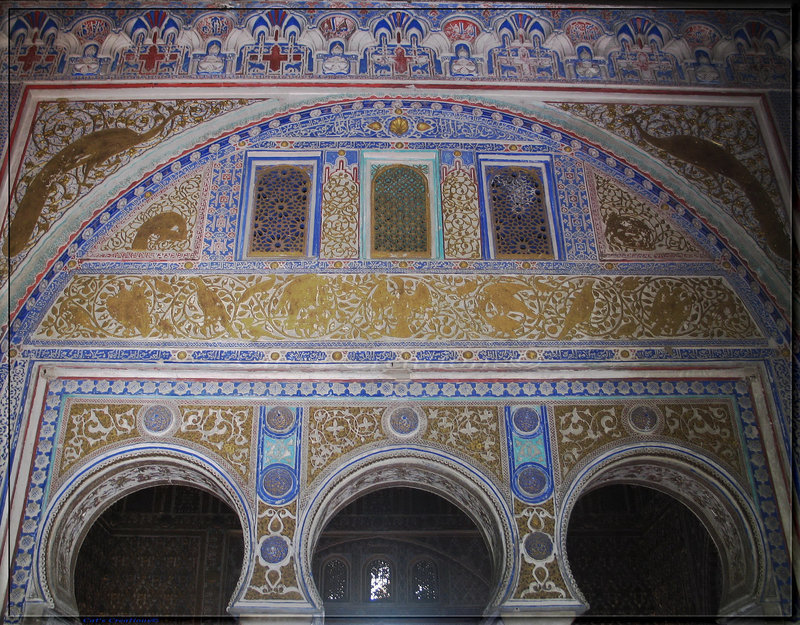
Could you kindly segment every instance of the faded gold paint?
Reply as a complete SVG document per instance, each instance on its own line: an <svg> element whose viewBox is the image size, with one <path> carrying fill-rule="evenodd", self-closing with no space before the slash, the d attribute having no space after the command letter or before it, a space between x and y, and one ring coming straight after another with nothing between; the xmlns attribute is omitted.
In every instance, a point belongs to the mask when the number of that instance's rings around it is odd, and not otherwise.
<svg viewBox="0 0 800 625"><path fill-rule="evenodd" d="M81 137L60 151L45 164L28 186L24 195L10 224L8 246L3 251L13 257L25 249L35 229L51 191L51 185L69 171L80 167L84 178L95 168L105 161L112 159L121 153L160 134L168 123L172 120L172 116L162 117L161 121L144 133L139 133L129 128L105 128Z"/></svg>
<svg viewBox="0 0 800 625"><path fill-rule="evenodd" d="M35 333L36 339L117 339L198 340L217 339L282 341L287 340L368 341L390 339L428 341L520 339L562 341L577 339L599 340L759 338L763 336L740 299L721 277L607 276L545 276L329 274L296 274L288 275L214 275L200 276L77 275L69 282ZM122 309L130 301L131 310Z"/></svg>
<svg viewBox="0 0 800 625"><path fill-rule="evenodd" d="M644 130L634 115L626 115L630 122L638 131L641 137L650 144L667 152L679 159L692 164L712 175L721 175L733 180L743 191L754 210L753 214L757 221L767 244L773 252L785 259L789 259L789 236L782 224L781 214L764 187L748 168L724 147L718 143L702 137L689 135L677 135L657 137Z"/></svg>

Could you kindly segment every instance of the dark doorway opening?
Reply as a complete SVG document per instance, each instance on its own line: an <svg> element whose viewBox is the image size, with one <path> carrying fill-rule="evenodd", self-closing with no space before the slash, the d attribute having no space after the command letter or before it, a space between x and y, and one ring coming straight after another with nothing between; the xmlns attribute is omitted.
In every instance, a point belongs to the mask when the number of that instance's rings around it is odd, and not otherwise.
<svg viewBox="0 0 800 625"><path fill-rule="evenodd" d="M573 508L567 532L567 554L576 582L590 604L590 610L575 623L713 623L718 612L721 593L721 566L718 551L706 529L697 517L679 501L654 489L631 485L612 485L599 488L580 497ZM618 620L605 617L626 617Z"/></svg>
<svg viewBox="0 0 800 625"><path fill-rule="evenodd" d="M362 625L366 623L465 624L478 623L488 603L491 588L492 568L489 551L477 526L463 511L443 498L422 490L410 488L387 488L364 496L349 505L330 521L319 539L312 563L315 581L324 601L326 623Z"/></svg>
<svg viewBox="0 0 800 625"><path fill-rule="evenodd" d="M226 608L237 583L243 564L243 541L241 524L237 515L226 503L208 492L185 486L157 486L138 491L118 501L107 509L90 529L80 549L75 572L75 593L81 617L159 617L159 623L175 621L187 625L194 623L233 623L234 619L226 614Z"/></svg>

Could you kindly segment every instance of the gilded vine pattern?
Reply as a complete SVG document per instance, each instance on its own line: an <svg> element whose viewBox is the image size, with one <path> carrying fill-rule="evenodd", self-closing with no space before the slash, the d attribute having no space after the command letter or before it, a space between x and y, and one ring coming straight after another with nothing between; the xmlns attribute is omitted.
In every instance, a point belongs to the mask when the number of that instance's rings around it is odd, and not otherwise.
<svg viewBox="0 0 800 625"><path fill-rule="evenodd" d="M442 204L442 219L444 228L445 257L450 258L480 259L481 255L479 206L477 184L472 170L463 169L460 165L445 175L442 182L441 200Z"/></svg>
<svg viewBox="0 0 800 625"><path fill-rule="evenodd" d="M476 460L486 466L498 477L502 475L502 448L499 427L500 416L496 407L450 406L426 408L427 427L424 437L428 441L448 447Z"/></svg>
<svg viewBox="0 0 800 625"><path fill-rule="evenodd" d="M527 506L515 499L515 517L521 541L520 551L521 557L519 580L513 598L522 599L530 598L541 599L563 599L569 596L560 568L558 559L559 555L554 545L555 519L553 499L536 506ZM526 546L526 538L535 534L542 542L549 543L551 548L548 554L546 548L540 553L530 553Z"/></svg>
<svg viewBox="0 0 800 625"><path fill-rule="evenodd" d="M124 339L133 338L202 340L224 338L244 340L377 340L387 338L427 340L534 339L538 340L682 338L686 339L753 338L762 336L744 305L721 277L608 276L604 277L452 275L352 275L297 274L291 275L209 276L167 275L163 276L77 275L70 281L35 333L39 339Z"/></svg>
<svg viewBox="0 0 800 625"><path fill-rule="evenodd" d="M338 170L333 172L323 186L322 197L322 227L320 239L320 256L324 258L358 258L359 194L359 186L355 179L354 175L347 171Z"/></svg>
<svg viewBox="0 0 800 625"><path fill-rule="evenodd" d="M621 104L552 103L556 106L621 136L661 159L688 181L697 185L764 247L772 250L778 259L787 259L788 221L753 109L747 108L692 106L649 106Z"/></svg>
<svg viewBox="0 0 800 625"><path fill-rule="evenodd" d="M183 254L195 250L198 236L196 227L202 224L207 199L204 195L204 172L200 171L184 177L150 201L130 219L120 227L112 232L92 251L91 255L105 257L118 257L119 252L147 252L147 257L153 257L153 251L159 257L165 256L164 252ZM200 256L197 249L195 256Z"/></svg>
<svg viewBox="0 0 800 625"><path fill-rule="evenodd" d="M556 404L553 408L557 426L558 449L562 476L566 476L570 471L597 451L609 445L630 441L634 437L653 437L662 440L672 440L699 448L735 472L740 479L745 480L744 461L742 455L741 445L730 404L725 402L706 403L690 402L678 402L670 404L655 404L664 415L663 426L655 429L652 434L635 433L626 426L625 404L567 405Z"/></svg>
<svg viewBox="0 0 800 625"><path fill-rule="evenodd" d="M253 409L248 406L201 405L199 406L180 406L182 417L180 426L175 433L175 437L185 439L213 451L230 463L243 479L247 480L251 470L250 463L250 450L252 437Z"/></svg>
<svg viewBox="0 0 800 625"><path fill-rule="evenodd" d="M650 259L654 256L677 256L698 255L698 250L688 237L683 233L664 215L658 213L656 207L637 196L610 178L595 172L589 178L591 182L590 189L596 200L593 212L599 219L601 226L598 233L606 249L606 256L644 256Z"/></svg>
<svg viewBox="0 0 800 625"><path fill-rule="evenodd" d="M292 551L289 546L294 541L297 519L297 502L281 507L275 507L259 502L257 533L259 537L278 537L284 541L286 546L286 557L275 562L257 558L245 596L245 600L302 600L303 596L299 588L294 556L289 555Z"/></svg>
<svg viewBox="0 0 800 625"><path fill-rule="evenodd" d="M69 102L64 100L42 103L31 136L31 141L22 165L11 203L11 222L3 248L15 263L22 253L31 248L67 210L91 189L127 164L135 156L172 135L243 105L243 101L203 101L193 100L170 101Z"/></svg>
<svg viewBox="0 0 800 625"><path fill-rule="evenodd" d="M730 404L726 402L701 404L687 403L664 404L660 406L664 412L665 434L702 448L731 468L742 478L745 474L744 463L738 432Z"/></svg>
<svg viewBox="0 0 800 625"><path fill-rule="evenodd" d="M308 481L310 482L332 462L353 450L366 444L386 439L386 435L381 426L383 409L378 407L357 407L349 408L327 407L310 408L308 420Z"/></svg>
<svg viewBox="0 0 800 625"><path fill-rule="evenodd" d="M64 474L79 461L100 448L138 436L137 423L137 414L140 404L114 404L82 402L71 402L65 422L65 435L60 452L61 456L60 473Z"/></svg>

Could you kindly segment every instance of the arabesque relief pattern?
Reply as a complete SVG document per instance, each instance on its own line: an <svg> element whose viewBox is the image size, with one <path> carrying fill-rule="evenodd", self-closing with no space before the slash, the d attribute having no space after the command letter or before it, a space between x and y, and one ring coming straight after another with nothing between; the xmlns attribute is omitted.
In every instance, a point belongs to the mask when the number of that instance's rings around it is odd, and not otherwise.
<svg viewBox="0 0 800 625"><path fill-rule="evenodd" d="M121 226L114 230L88 254L92 257L106 257L118 259L128 257L136 258L144 253L148 259L155 257L161 259L192 257L199 258L202 238L197 226L203 226L208 204L208 183L204 182L209 173L208 167L184 177L154 197Z"/></svg>
<svg viewBox="0 0 800 625"><path fill-rule="evenodd" d="M646 434L638 433L626 426L626 406L621 404L566 405L554 404L553 409L556 422L557 442L561 473L565 480L568 473L601 450L614 445L629 443L636 439L670 440L699 448L733 472L743 483L747 482L739 436L732 408L729 402L681 402L666 404L653 404L664 414L663 425Z"/></svg>
<svg viewBox="0 0 800 625"><path fill-rule="evenodd" d="M180 404L180 418L176 428L162 438L178 444L182 439L214 453L238 474L243 484L247 484L252 476L253 444L253 407L244 405L208 404ZM147 431L140 428L136 419L149 403L97 402L70 400L67 405L64 432L58 453L60 460L57 476L61 477L91 454L113 445L152 438Z"/></svg>
<svg viewBox="0 0 800 625"><path fill-rule="evenodd" d="M552 498L538 505L526 505L515 498L514 513L521 543L520 547L521 559L518 583L514 595L514 599L565 599L571 598L560 570L559 554L555 545L555 523L554 504ZM550 548L531 553L526 544L526 538L536 535L540 542L550 542Z"/></svg>
<svg viewBox="0 0 800 625"><path fill-rule="evenodd" d="M503 450L504 440L500 427L499 407L494 406L424 406L423 410L425 418L425 426L417 437L426 443L470 460L499 479L506 475L508 471ZM337 407L313 407L309 409L305 451L307 470L306 480L310 483L334 463L350 453L368 445L387 442L390 432L386 431L382 420L386 411L386 406Z"/></svg>
<svg viewBox="0 0 800 625"><path fill-rule="evenodd" d="M359 187L356 174L346 170L337 170L332 172L323 187L322 196L322 226L320 240L320 256L324 258L357 258L359 253L357 242L359 225Z"/></svg>
<svg viewBox="0 0 800 625"><path fill-rule="evenodd" d="M185 405L180 407L182 417L180 425L175 434L176 438L185 439L205 448L210 449L226 460L246 482L249 478L252 470L251 463L252 454L251 447L253 436L253 406L217 405Z"/></svg>
<svg viewBox="0 0 800 625"><path fill-rule="evenodd" d="M64 426L65 432L60 451L60 461L59 474L63 475L77 463L93 452L103 447L137 437L140 433L137 429L137 414L142 404L121 403L117 404L73 401L69 405Z"/></svg>
<svg viewBox="0 0 800 625"><path fill-rule="evenodd" d="M511 338L535 340L681 338L754 338L762 335L741 301L724 280L716 277L608 276L599 277L450 275L352 275L298 274L292 275L125 276L117 275L77 275L69 283L36 331L35 339L127 339L131 338L208 340L219 338L245 340L375 340L389 338L427 340L474 340Z"/></svg>
<svg viewBox="0 0 800 625"><path fill-rule="evenodd" d="M295 537L297 522L297 503L293 502L285 506L275 507L259 501L257 529L258 540L271 537L279 546L272 555L267 553L268 558L261 557L257 558L244 599L249 600L303 600L304 598L299 588L295 559L290 546Z"/></svg>
<svg viewBox="0 0 800 625"><path fill-rule="evenodd" d="M14 263L17 256L34 245L66 211L91 189L128 163L135 156L170 136L244 105L244 101L220 100L77 102L60 101L40 103L40 110L20 172L10 206L11 213L10 240L4 241L4 248Z"/></svg>
<svg viewBox="0 0 800 625"><path fill-rule="evenodd" d="M380 425L384 408L380 407L314 407L309 410L307 430L307 479L310 483L330 464L344 455L364 445L388 438Z"/></svg>
<svg viewBox="0 0 800 625"><path fill-rule="evenodd" d="M481 255L480 230L480 214L477 183L473 168L467 169L459 161L451 171L443 173L441 198L442 206L442 219L445 231L445 257L450 258L479 259Z"/></svg>
<svg viewBox="0 0 800 625"><path fill-rule="evenodd" d="M471 458L490 471L498 478L503 476L503 445L504 437L501 437L499 408L495 406L442 406L440 407L425 407L427 426L423 438L433 444L447 448Z"/></svg>
<svg viewBox="0 0 800 625"><path fill-rule="evenodd" d="M757 241L785 262L789 257L789 238L786 213L753 110L746 108L694 106L647 106L619 104L551 103L625 138L662 160L688 181L704 191Z"/></svg>
<svg viewBox="0 0 800 625"><path fill-rule="evenodd" d="M600 244L601 258L674 258L698 257L700 253L695 244L669 220L667 212L637 196L608 177L590 169L587 178L593 216L600 227L596 230Z"/></svg>

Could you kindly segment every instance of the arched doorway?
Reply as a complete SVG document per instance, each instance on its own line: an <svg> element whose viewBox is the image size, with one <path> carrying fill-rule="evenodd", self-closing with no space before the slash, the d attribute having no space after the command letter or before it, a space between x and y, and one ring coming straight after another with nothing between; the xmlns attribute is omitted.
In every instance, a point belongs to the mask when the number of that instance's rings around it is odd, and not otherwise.
<svg viewBox="0 0 800 625"><path fill-rule="evenodd" d="M609 616L713 616L719 612L722 580L720 558L713 540L699 519L683 504L667 494L642 486L627 484L613 484L595 489L579 497L572 511L567 532L567 552L574 577L590 606L587 616L577 622L598 622L596 617Z"/></svg>
<svg viewBox="0 0 800 625"><path fill-rule="evenodd" d="M490 480L459 460L442 452L434 453L416 447L373 451L351 459L348 463L311 485L308 506L298 525L300 533L299 560L304 587L319 614L323 614L325 606L313 564L321 536L331 521L350 504L374 492L392 488L407 488L418 489L445 500L465 513L477 529L490 555L489 597L483 615L487 617L497 616L501 606L513 590L513 573L517 564L517 550L514 545L513 516L500 492ZM376 576L380 576L381 563L377 562ZM426 565L421 564L419 574L423 576ZM369 574L370 563L365 563Z"/></svg>
<svg viewBox="0 0 800 625"><path fill-rule="evenodd" d="M318 541L312 564L316 585L322 594L327 622L337 623L352 622L353 618L368 622L372 619L402 618L404 623L416 621L428 623L443 622L457 617L459 623L478 622L486 609L491 589L492 562L489 551L477 526L462 510L442 497L419 489L394 487L372 492L350 503L327 524Z"/></svg>
<svg viewBox="0 0 800 625"><path fill-rule="evenodd" d="M98 518L118 501L141 490L160 486L179 485L196 489L213 495L234 511L239 521L243 543L243 559L236 589L229 598L234 606L241 596L246 574L252 567L251 547L253 540L254 524L244 496L234 482L217 467L192 453L178 448L133 447L115 450L79 472L55 494L45 514L42 538L37 548L42 596L49 614L79 616L75 587L75 573L80 549L86 536Z"/></svg>
<svg viewBox="0 0 800 625"><path fill-rule="evenodd" d="M162 485L137 491L117 501L106 509L90 528L80 548L75 571L75 596L81 617L134 616L183 617L182 623L194 622L191 617L215 617L216 622L233 621L225 611L240 576L244 553L242 529L238 516L225 502L208 492L188 486Z"/></svg>
<svg viewBox="0 0 800 625"><path fill-rule="evenodd" d="M702 527L702 544L707 533L716 550L718 561L718 592L712 592L710 601L716 608L713 612L719 616L759 615L763 608L759 606L759 597L764 587L764 543L750 503L738 484L714 465L695 456L689 459L682 450L663 446L612 450L585 467L572 481L566 492L558 537L569 576L575 583L574 592L583 598L584 593L577 575L573 574L572 557L582 558L567 547L573 511L582 499L591 493L612 485L647 488L667 497L661 504L652 504L656 512L667 506L683 505ZM674 615L676 610L667 606L663 609ZM684 545L679 541L672 549L682 549ZM644 499L658 496L646 492ZM662 560L656 566L663 569L665 564ZM685 514L676 507L675 514ZM682 580L687 583L689 578L685 574ZM708 609L701 606L698 611Z"/></svg>

